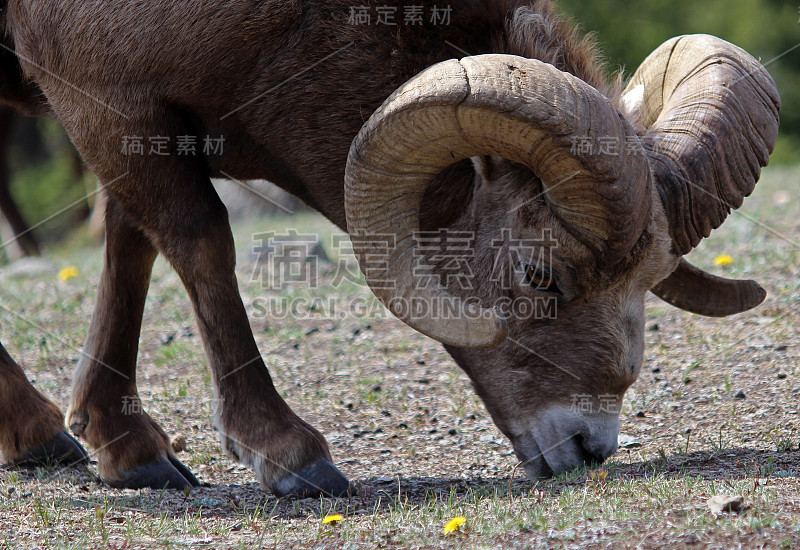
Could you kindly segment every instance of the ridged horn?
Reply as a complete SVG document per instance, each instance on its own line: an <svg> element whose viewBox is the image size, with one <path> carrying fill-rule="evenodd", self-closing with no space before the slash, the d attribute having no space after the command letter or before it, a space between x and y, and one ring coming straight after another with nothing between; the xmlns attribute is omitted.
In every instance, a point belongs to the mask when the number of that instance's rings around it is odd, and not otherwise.
<svg viewBox="0 0 800 550"><path fill-rule="evenodd" d="M643 138L655 180L669 220L674 253L683 256L723 222L732 209L738 208L753 189L760 176L760 169L767 164L777 138L780 100L774 81L763 66L744 50L719 38L707 35L686 35L670 39L648 56L633 76L623 96L639 98L639 111L632 114L647 128Z"/></svg>
<svg viewBox="0 0 800 550"><path fill-rule="evenodd" d="M600 268L619 262L637 241L650 217L650 171L633 129L604 96L579 79L543 62L509 55L483 55L440 63L427 69L396 90L369 119L351 145L345 176L345 204L348 227L359 262L374 293L395 315L415 329L446 344L461 347L488 347L498 345L506 337L506 323L500 312L454 296L439 284L424 286L412 275L415 261L415 233L419 231L420 201L432 179L449 164L474 156L495 155L527 165L544 183L545 199L566 229L594 252ZM577 136L598 144L601 137L634 143L635 147L621 147L618 155L577 155L570 152ZM409 303L429 304L451 300L450 311L457 311L447 321L411 311Z"/></svg>
<svg viewBox="0 0 800 550"><path fill-rule="evenodd" d="M658 297L676 307L699 315L721 317L740 313L753 308L763 302L767 293L757 282L750 280L737 280L722 278L708 273L692 265L686 259L681 259L675 271L651 290Z"/></svg>

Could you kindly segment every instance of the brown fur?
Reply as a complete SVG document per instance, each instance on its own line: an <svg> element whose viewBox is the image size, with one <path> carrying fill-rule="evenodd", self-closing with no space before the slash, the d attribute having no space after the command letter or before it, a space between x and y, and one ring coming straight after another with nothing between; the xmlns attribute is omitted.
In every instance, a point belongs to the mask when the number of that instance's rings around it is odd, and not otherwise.
<svg viewBox="0 0 800 550"><path fill-rule="evenodd" d="M349 145L367 117L404 81L438 61L469 54L498 52L537 57L579 77L618 101L618 86L607 83L593 44L554 14L550 0L466 0L454 2L450 25L385 27L348 24L350 2L311 0L244 1L8 0L7 5L8 44L15 48L28 81L20 82L19 66L2 56L3 90L8 101L18 104L22 89L35 107L39 90L109 194L106 262L84 355L75 378L69 423L100 451L100 469L106 479L117 480L129 469L170 452L163 432L145 415L120 415L121 398L135 394L136 347L150 271L157 250L169 260L184 282L193 303L220 400L217 418L225 449L254 466L266 486L328 454L327 445L319 433L296 416L277 393L253 339L235 280L233 242L225 210L208 178L224 173L239 178L267 178L309 203L344 230L343 176ZM422 212L423 226L478 230L480 251L474 262L479 273L490 265L487 245L501 227L529 227L530 219L552 227L561 247L558 260L571 269L576 300L565 307L557 322L513 325L510 333L576 372L580 385L510 341L495 351L450 350L471 377L498 424L511 437L518 435L521 413L532 415L551 399L568 400L567 390L621 394L635 378L640 364L643 293L669 272L663 212L655 214L647 233L657 237L628 260L627 266L650 265L631 276L592 272L589 251L571 237L545 207L513 209L534 197L534 176L526 168L498 161L497 173L510 174L509 193L486 181L466 160L441 173L430 190ZM204 157L121 156L123 136L187 135L225 135L225 155ZM564 356L564 333L575 339L571 357ZM487 297L500 291L489 286L479 290ZM2 426L20 421L16 410ZM312 70L297 72L329 56Z"/></svg>
<svg viewBox="0 0 800 550"><path fill-rule="evenodd" d="M63 416L57 406L38 392L27 379L22 369L9 355L4 347L0 344L0 416L3 420L0 428L0 453L5 461L14 461L27 450L43 444L64 429Z"/></svg>

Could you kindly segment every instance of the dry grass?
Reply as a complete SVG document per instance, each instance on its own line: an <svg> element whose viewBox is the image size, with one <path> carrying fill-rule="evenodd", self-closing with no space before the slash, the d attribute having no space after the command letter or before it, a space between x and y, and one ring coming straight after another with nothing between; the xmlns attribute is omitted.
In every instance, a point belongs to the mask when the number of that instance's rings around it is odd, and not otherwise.
<svg viewBox="0 0 800 550"><path fill-rule="evenodd" d="M211 420L211 380L188 301L177 277L163 261L157 264L147 304L137 375L145 407L171 434L184 434L189 448L179 455L207 485L192 492L111 490L88 471L0 472L0 546L53 548L270 547L286 548L543 547L800 547L800 430L797 404L800 397L798 283L800 204L781 194L797 188L800 170L769 169L752 199L691 257L694 262L717 273L760 280L771 295L759 309L726 320L702 319L676 310L652 297L649 302L646 360L641 377L628 393L622 415L622 433L638 439L638 447L621 449L600 471L580 470L538 485L521 479L509 444L493 425L466 379L439 345L388 317L326 317L318 308L278 322L260 316L259 300L281 295L251 280L253 234L290 228L321 234L330 255L330 226L315 215L242 222L236 226L241 286L259 346L280 390L296 411L324 432L341 469L360 487L359 497L337 500L279 501L258 487L251 472L221 455ZM42 391L66 408L71 374L88 324L101 263L101 249L70 246L52 252L54 269L35 278L2 275L0 337ZM296 284L284 294L311 302L313 297L333 298L341 306L356 297L368 303L368 291L356 284L332 288L333 268L327 267L316 291ZM706 507L706 499L717 493L743 494L747 508L740 515L713 516ZM65 283L56 279L57 268L78 264L81 275ZM455 515L468 519L461 531L443 535L444 524ZM735 259L729 267L713 267L713 258L724 252ZM340 524L322 524L322 518L333 511L345 515Z"/></svg>

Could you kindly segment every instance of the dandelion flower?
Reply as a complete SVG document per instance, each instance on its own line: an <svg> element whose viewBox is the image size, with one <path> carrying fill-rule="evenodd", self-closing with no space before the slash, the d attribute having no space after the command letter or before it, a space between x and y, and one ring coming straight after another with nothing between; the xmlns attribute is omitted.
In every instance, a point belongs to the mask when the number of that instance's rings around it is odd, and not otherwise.
<svg viewBox="0 0 800 550"><path fill-rule="evenodd" d="M78 276L79 272L77 266L68 266L59 271L58 278L62 281L66 281L70 279Z"/></svg>
<svg viewBox="0 0 800 550"><path fill-rule="evenodd" d="M339 522L340 522L344 519L342 515L340 514L327 514L321 523L326 524L330 524L334 525Z"/></svg>
<svg viewBox="0 0 800 550"><path fill-rule="evenodd" d="M733 262L733 258L729 255L725 254L715 257L714 264L718 266L725 266L730 264Z"/></svg>
<svg viewBox="0 0 800 550"><path fill-rule="evenodd" d="M466 518L462 516L457 516L448 521L444 528L444 534L449 534L459 530L464 526L466 522Z"/></svg>

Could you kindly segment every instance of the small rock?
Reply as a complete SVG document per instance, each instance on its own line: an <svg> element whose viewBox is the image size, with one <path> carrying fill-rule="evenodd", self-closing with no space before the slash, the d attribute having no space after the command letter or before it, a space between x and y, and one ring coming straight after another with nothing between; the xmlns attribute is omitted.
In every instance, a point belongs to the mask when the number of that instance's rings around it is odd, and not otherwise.
<svg viewBox="0 0 800 550"><path fill-rule="evenodd" d="M782 380L787 378L787 375L784 373L778 373L777 378Z"/></svg>
<svg viewBox="0 0 800 550"><path fill-rule="evenodd" d="M641 447L641 442L638 438L624 434L620 433L618 437L618 444L620 448L634 448Z"/></svg>
<svg viewBox="0 0 800 550"><path fill-rule="evenodd" d="M655 367L651 369L652 374L653 373L660 373L661 369L659 367Z"/></svg>
<svg viewBox="0 0 800 550"><path fill-rule="evenodd" d="M693 545L699 543L699 538L693 533L691 533L686 536L684 540L685 544L689 545Z"/></svg>
<svg viewBox="0 0 800 550"><path fill-rule="evenodd" d="M653 331L659 331L660 328L658 323L652 323L648 328L648 330Z"/></svg>
<svg viewBox="0 0 800 550"><path fill-rule="evenodd" d="M735 395L734 397L737 399L745 399L746 397L745 393L741 390L739 390Z"/></svg>
<svg viewBox="0 0 800 550"><path fill-rule="evenodd" d="M785 351L787 347L789 346L781 344L783 345L779 345L774 348L775 351Z"/></svg>
<svg viewBox="0 0 800 550"><path fill-rule="evenodd" d="M638 411L635 416L638 418L645 418L645 416L646 416L644 411Z"/></svg>
<svg viewBox="0 0 800 550"><path fill-rule="evenodd" d="M707 505L712 513L719 514L723 512L735 513L737 514L742 511L744 499L742 495L716 495L712 497L707 501Z"/></svg>
<svg viewBox="0 0 800 550"><path fill-rule="evenodd" d="M372 389L373 392L380 392L382 391L382 387L379 385L374 385Z"/></svg>
<svg viewBox="0 0 800 550"><path fill-rule="evenodd" d="M201 498L195 499L196 506L201 506L207 508L213 508L222 506L224 503L223 501L218 499L205 497L206 498Z"/></svg>
<svg viewBox="0 0 800 550"><path fill-rule="evenodd" d="M177 453L186 450L186 438L181 434L177 434L172 440L171 444L173 451Z"/></svg>
<svg viewBox="0 0 800 550"><path fill-rule="evenodd" d="M2 273L11 277L35 277L47 275L57 270L55 266L51 261L38 257L26 257L15 261L2 269Z"/></svg>
<svg viewBox="0 0 800 550"><path fill-rule="evenodd" d="M453 436L457 435L458 432L457 431L455 428L451 428L448 432L449 435Z"/></svg>
<svg viewBox="0 0 800 550"><path fill-rule="evenodd" d="M427 363L423 360L418 360L415 362L419 365L424 365Z"/></svg>

